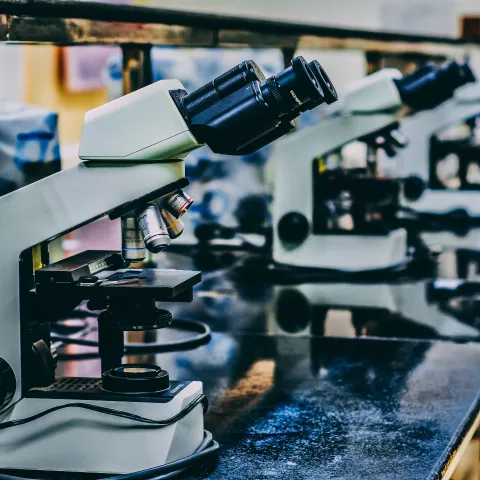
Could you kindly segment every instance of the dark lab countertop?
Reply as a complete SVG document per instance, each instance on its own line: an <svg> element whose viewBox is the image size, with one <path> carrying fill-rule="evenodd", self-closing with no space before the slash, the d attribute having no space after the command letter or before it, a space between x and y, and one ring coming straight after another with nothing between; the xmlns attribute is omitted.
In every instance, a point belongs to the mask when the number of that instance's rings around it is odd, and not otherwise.
<svg viewBox="0 0 480 480"><path fill-rule="evenodd" d="M360 316L338 306L333 311L312 303L308 312L292 311L293 321L286 326L283 319L279 324L279 288L244 279L233 279L229 270L207 272L192 304L171 305L175 316L206 321L214 331L212 342L194 351L142 356L141 361L157 363L170 372L172 379L200 379L210 402L210 409L205 419L206 427L221 444L218 463L186 478L239 479L442 479L457 449L476 422L480 409L480 346L475 335L455 337L457 323L448 324L442 334L434 329L438 313L434 303L422 310L422 318L403 318L398 314L387 316L384 309L365 309ZM100 374L98 359L80 361L61 362L59 374L92 376ZM168 267L190 268L189 260L173 255ZM158 334L161 339L183 334L164 330ZM68 346L68 352L78 352L79 347ZM432 322L428 322L428 311L432 311Z"/></svg>

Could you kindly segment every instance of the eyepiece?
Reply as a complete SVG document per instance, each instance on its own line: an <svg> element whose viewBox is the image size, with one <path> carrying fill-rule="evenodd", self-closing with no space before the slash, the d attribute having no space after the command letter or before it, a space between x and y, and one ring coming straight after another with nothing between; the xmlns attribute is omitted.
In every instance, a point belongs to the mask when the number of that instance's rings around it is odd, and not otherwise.
<svg viewBox="0 0 480 480"><path fill-rule="evenodd" d="M261 84L262 93L270 105L277 110L279 116L289 120L297 118L300 114L317 106L325 102L325 97L322 85L325 81L314 64L314 71L301 55L300 56L292 60L292 66L287 68L278 74L270 78ZM321 68L317 61L318 66Z"/></svg>
<svg viewBox="0 0 480 480"><path fill-rule="evenodd" d="M292 67L289 67L275 76L283 96L290 104L294 108L303 103L319 99L323 99L323 92L315 76L304 58L299 56L292 60Z"/></svg>
<svg viewBox="0 0 480 480"><path fill-rule="evenodd" d="M475 82L475 77L471 69L468 64L460 64L455 61L449 61L438 67L431 63L425 65L416 71L396 81L396 84L403 102L416 110L421 110L434 108L452 97L456 89L468 83Z"/></svg>
<svg viewBox="0 0 480 480"><path fill-rule="evenodd" d="M216 153L239 155L252 153L291 130L295 126L290 122L304 112L326 102L330 104L338 99L333 86L325 72L318 62L307 63L303 57L296 57L290 66L278 74L266 79L254 61L243 62L203 87L188 95L183 91L172 92L172 97L177 104L192 132L198 140L205 143Z"/></svg>
<svg viewBox="0 0 480 480"><path fill-rule="evenodd" d="M310 62L309 66L321 88L323 92L323 98L324 102L330 105L338 100L338 95L335 88L332 83L326 72L318 61L316 60ZM312 107L313 108L320 104L319 102Z"/></svg>

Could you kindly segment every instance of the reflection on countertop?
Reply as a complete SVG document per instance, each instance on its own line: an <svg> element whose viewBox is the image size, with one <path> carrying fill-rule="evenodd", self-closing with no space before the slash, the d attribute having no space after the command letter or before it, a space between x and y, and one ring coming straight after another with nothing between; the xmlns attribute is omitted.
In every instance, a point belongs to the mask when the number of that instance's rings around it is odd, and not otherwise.
<svg viewBox="0 0 480 480"><path fill-rule="evenodd" d="M437 297L431 294L431 277L389 285L310 284L301 286L264 284L258 278L246 279L230 268L204 272L202 283L196 288L194 302L187 304L166 305L177 318L201 320L211 326L214 334L209 344L192 351L159 354L151 353L126 360L157 363L170 372L172 379L200 379L211 405L205 424L221 445L218 462L187 478L250 479L274 478L337 479L420 479L441 478L452 456L477 417L480 406L480 342L475 315L458 315L441 307ZM99 361L89 348L69 345L62 351L72 357L59 363L58 375L95 376L101 374ZM163 266L171 268L195 268L188 256L168 255ZM176 338L186 334L166 328L144 338L151 342ZM94 326L95 318L87 320Z"/></svg>

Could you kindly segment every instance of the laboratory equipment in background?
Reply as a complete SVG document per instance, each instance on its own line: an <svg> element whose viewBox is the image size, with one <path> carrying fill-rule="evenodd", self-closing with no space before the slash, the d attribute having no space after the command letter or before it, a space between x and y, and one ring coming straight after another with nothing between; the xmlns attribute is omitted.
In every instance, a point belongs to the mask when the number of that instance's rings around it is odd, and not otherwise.
<svg viewBox="0 0 480 480"><path fill-rule="evenodd" d="M391 336L417 338L445 338L461 340L466 339L474 340L480 337L480 327L478 316L462 314L460 309L455 310L449 306L448 302L452 297L464 295L467 299L480 292L480 285L476 283L445 279L421 278L405 278L399 281L385 283L375 282L323 281L295 285L275 286L274 291L274 320L269 331L274 334L317 335L323 336L329 334L328 315L332 312L342 311L350 314L348 326L336 317L337 324L330 326L339 336Z"/></svg>
<svg viewBox="0 0 480 480"><path fill-rule="evenodd" d="M422 219L426 232L422 233L422 237L428 245L437 245L447 248L463 248L480 249L479 231L475 228L480 225L480 146L478 135L477 119L480 115L480 83L473 83L456 90L454 97L436 109L408 116L402 122L402 131L409 139L409 145L397 155L395 172L396 176L405 178L401 201L401 205L416 212L418 217Z"/></svg>
<svg viewBox="0 0 480 480"><path fill-rule="evenodd" d="M434 108L451 98L457 88L474 81L474 76L468 65L450 61L438 67L430 63L403 77L396 69L384 69L353 84L344 97L341 109L319 125L298 131L275 143L272 149L271 160L275 171L273 219L273 258L276 263L302 267L311 267L347 271L380 270L398 266L410 260L407 249L407 231L383 220L374 209L385 204L389 213L399 201L399 185L397 180L378 178L376 168L377 153L380 148L392 157L409 141L396 132L405 114ZM365 168L342 175L340 171L329 172L329 157L338 158L343 147L355 140L367 144L368 160ZM344 215L346 209L351 213L350 218ZM337 177L330 183L331 176Z"/></svg>
<svg viewBox="0 0 480 480"><path fill-rule="evenodd" d="M61 167L60 151L58 131L58 115L48 109L4 99L0 99L0 196L59 171Z"/></svg>
<svg viewBox="0 0 480 480"><path fill-rule="evenodd" d="M156 301L192 301L192 287L200 281L200 272L127 267L143 258L147 249L154 253L162 252L182 231L180 220L193 201L182 189L187 186L183 157L204 143L216 152L235 155L249 154L293 129L293 120L306 110L336 99L335 91L318 62L308 63L299 56L282 72L267 80L254 62L247 60L189 95L178 80L160 81L86 113L79 151L83 163L0 198L0 214L5 226L1 232L0 278L2 333L0 340L0 470L27 472L31 477L43 472L114 474L147 469L152 477L166 472L164 464L174 462L167 470L180 469L219 447L202 428L206 402L200 382L171 382L166 371L155 365L122 364L124 331L166 328L172 320L170 311L156 307ZM102 378L55 378L55 357L50 348L49 322L69 312L86 299L92 310L99 310L99 350L102 361ZM122 252L87 251L53 264L49 262L48 244L53 239L108 214L110 219L122 218Z"/></svg>

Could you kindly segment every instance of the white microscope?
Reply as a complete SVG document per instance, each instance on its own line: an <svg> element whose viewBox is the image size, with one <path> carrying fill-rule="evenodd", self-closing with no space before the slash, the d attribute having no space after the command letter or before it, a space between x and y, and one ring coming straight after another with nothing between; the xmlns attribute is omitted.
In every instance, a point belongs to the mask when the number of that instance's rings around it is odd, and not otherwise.
<svg viewBox="0 0 480 480"><path fill-rule="evenodd" d="M435 110L422 112L405 118L402 122L402 132L409 138L409 145L396 156L396 176L405 178L401 205L415 212L426 227L421 236L428 245L437 245L447 248L467 248L480 249L480 231L478 230L480 214L480 185L468 181L469 167L480 163L480 146L472 134L472 127L480 113L480 83L476 82L458 89L453 97ZM442 165L445 171L445 161L449 156L454 156L458 164L455 179L442 178ZM449 129L463 126L464 133L460 137ZM448 170L443 176L448 178ZM456 135L451 139L452 133Z"/></svg>
<svg viewBox="0 0 480 480"><path fill-rule="evenodd" d="M376 211L369 211L370 207L382 202L395 206L399 199L399 183L394 179L377 178L369 172L353 172L329 171L325 166L325 159L330 155L339 153L344 146L356 140L363 141L373 149L382 148L388 155L394 155L397 149L406 145L395 133L405 113L435 108L453 95L456 88L473 81L474 77L468 65L451 61L439 67L429 64L404 77L396 69L384 69L353 84L344 96L342 109L318 125L295 132L274 144L271 155L275 176L274 186L273 257L275 262L298 267L310 267L348 271L379 270L403 264L407 259L407 230L386 224ZM340 204L356 206L352 199L352 189L366 200L360 227L338 228L338 223L331 225L331 198L326 197L325 187L332 184L332 179L337 186L331 190Z"/></svg>
<svg viewBox="0 0 480 480"><path fill-rule="evenodd" d="M124 267L145 258L146 248L155 253L164 250L182 231L180 218L193 201L181 189L187 185L183 157L204 143L220 154L249 154L294 128L292 120L308 109L336 99L335 91L318 62L307 64L302 57L296 57L289 68L267 80L253 61L244 62L189 95L177 80L160 81L86 113L79 152L82 163L0 198L1 242L0 269L0 317L2 324L0 349L0 470L37 477L40 472L112 475L151 469L140 478L153 477L182 469L217 448L209 435L204 433L203 418L206 402L200 381L169 381L169 373L154 365L122 364L124 331L164 328L171 323L172 313L156 307L157 301L192 301L192 287L200 281L200 272ZM89 309L99 310L99 351L102 363L102 378L55 378L55 359L50 348L49 321L65 314L87 299ZM88 251L53 264L48 261L49 241L105 215L122 219L122 252Z"/></svg>

